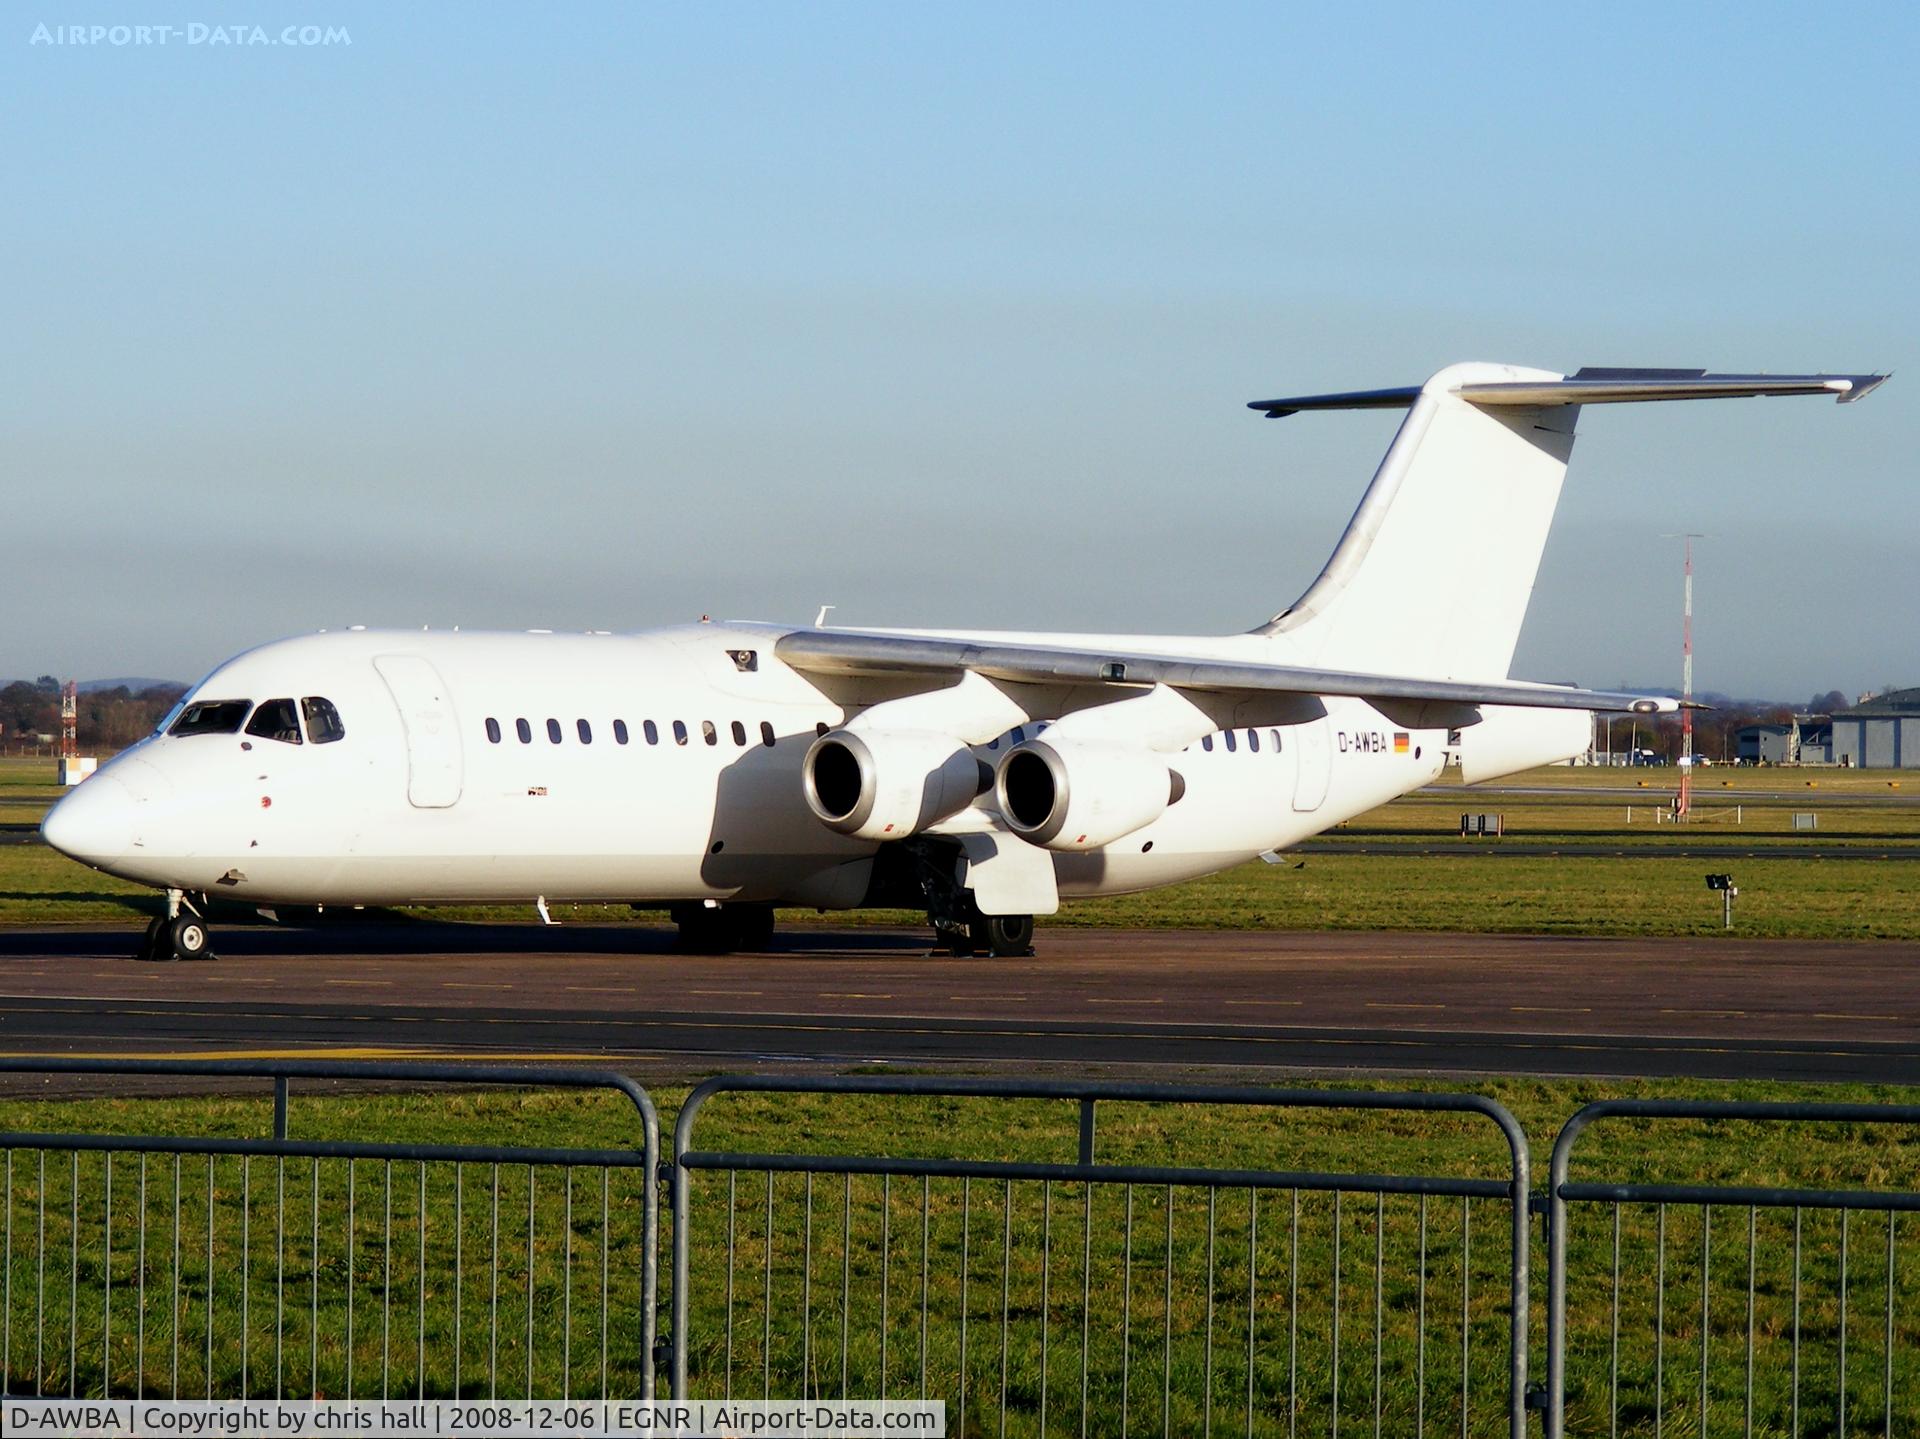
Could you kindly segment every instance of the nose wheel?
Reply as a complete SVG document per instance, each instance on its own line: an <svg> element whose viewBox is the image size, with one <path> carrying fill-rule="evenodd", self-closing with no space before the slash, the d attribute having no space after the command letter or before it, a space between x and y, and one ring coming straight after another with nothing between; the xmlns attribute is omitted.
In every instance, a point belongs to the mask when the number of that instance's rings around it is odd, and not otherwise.
<svg viewBox="0 0 1920 1439"><path fill-rule="evenodd" d="M211 961L217 957L210 950L210 933L204 920L196 914L184 909L172 917L162 916L149 923L135 959L147 962L184 962Z"/></svg>

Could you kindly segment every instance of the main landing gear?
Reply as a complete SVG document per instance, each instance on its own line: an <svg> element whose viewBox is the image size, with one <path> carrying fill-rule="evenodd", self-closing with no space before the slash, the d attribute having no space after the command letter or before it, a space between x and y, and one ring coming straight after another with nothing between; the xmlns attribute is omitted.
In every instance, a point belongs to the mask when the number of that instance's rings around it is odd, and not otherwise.
<svg viewBox="0 0 1920 1439"><path fill-rule="evenodd" d="M964 951L957 948L952 952L961 957L983 950L994 957L1024 957L1033 955L1034 919L1028 915L994 916L977 915L969 925L967 933L968 945Z"/></svg>
<svg viewBox="0 0 1920 1439"><path fill-rule="evenodd" d="M136 960L147 962L179 962L210 961L216 958L210 948L210 932L204 920L179 891L168 894L167 912L150 923L135 956Z"/></svg>
<svg viewBox="0 0 1920 1439"><path fill-rule="evenodd" d="M958 883L959 849L948 840L917 838L884 846L876 857L874 881L867 903L886 907L924 905L935 934L936 947L962 959L984 952L994 957L1024 957L1033 954L1034 921L1031 915L985 915L980 909L971 890Z"/></svg>
<svg viewBox="0 0 1920 1439"><path fill-rule="evenodd" d="M679 928L678 947L685 953L716 955L740 951L761 952L770 948L775 925L774 909L771 904L732 904L712 905L697 904L674 907L669 914Z"/></svg>

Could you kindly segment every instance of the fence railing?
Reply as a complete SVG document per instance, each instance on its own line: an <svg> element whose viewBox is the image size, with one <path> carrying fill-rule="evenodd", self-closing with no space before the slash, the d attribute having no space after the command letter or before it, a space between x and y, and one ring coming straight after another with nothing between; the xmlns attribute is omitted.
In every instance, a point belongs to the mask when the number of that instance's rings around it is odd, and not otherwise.
<svg viewBox="0 0 1920 1439"><path fill-rule="evenodd" d="M1576 1183L1568 1178L1577 1139L1600 1120L1920 1126L1920 1105L1651 1101L1602 1101L1584 1108L1563 1127L1552 1153L1548 1202L1547 1436L1683 1433L1891 1434L1920 1430L1920 1315L1896 1300L1920 1291L1920 1262L1897 1242L1896 1217L1920 1209L1920 1163L1908 1146L1885 1145L1879 1163L1891 1187L1880 1189L1791 1188L1649 1181Z"/></svg>
<svg viewBox="0 0 1920 1439"><path fill-rule="evenodd" d="M272 1110L221 1112L222 1134L0 1133L0 1386L11 1395L155 1397L652 1397L661 1366L676 1397L945 1398L957 1433L1521 1434L1538 1407L1548 1435L1913 1433L1920 1430L1920 1251L1898 1219L1920 1207L1920 1106L1611 1101L1585 1107L1558 1134L1546 1193L1529 1200L1529 1149L1511 1114L1481 1096L938 1078L716 1078L682 1104L665 1164L653 1101L630 1078L592 1071L457 1064L0 1060L0 1073L271 1086ZM620 1106L603 1147L391 1142L289 1135L290 1086L338 1084L602 1091ZM1738 1178L1741 1126L1854 1126L1838 1163L1808 1165L1855 1188L1667 1182L1681 1123ZM1546 1215L1545 1386L1529 1393L1530 1209ZM1635 1142L1624 1181L1574 1178L1576 1144L1597 1122ZM1487 1135L1487 1155L1469 1164L1420 1117L1442 1113ZM1302 1152L1292 1121L1310 1110L1328 1117L1321 1162L1262 1163ZM980 1127L956 1122L973 1104L991 1104L999 1159L977 1158ZM701 1148L722 1097L733 1122L724 1145ZM662 1239L672 1267L668 1323L659 1326ZM1385 1173L1329 1168L1358 1145ZM671 1235L661 1234L661 1187L671 1193Z"/></svg>
<svg viewBox="0 0 1920 1439"><path fill-rule="evenodd" d="M586 1070L431 1063L0 1060L0 1073L273 1082L272 1134L259 1136L0 1133L5 1203L0 1236L0 1377L8 1394L150 1397L652 1397L657 1304L659 1123L650 1097L627 1076ZM595 1090L621 1096L634 1110L630 1149L289 1138L288 1091L293 1080Z"/></svg>
<svg viewBox="0 0 1920 1439"><path fill-rule="evenodd" d="M918 1078L717 1078L697 1087L680 1111L674 1134L672 1392L701 1397L841 1395L945 1398L958 1433L1193 1433L1393 1432L1524 1432L1528 1323L1528 1153L1520 1128L1503 1107L1479 1096ZM1099 1114L1120 1105L1232 1106L1277 1119L1293 1111L1450 1113L1489 1120L1503 1139L1505 1177L1311 1172L1103 1160L1097 1149ZM705 1109L720 1094L780 1096L801 1124L800 1100L826 1101L842 1116L859 1096L891 1106L861 1153L702 1150L695 1139ZM926 1116L906 1112L911 1100L1052 1101L1074 1107L1078 1123L1058 1126L1064 1157L1015 1161L901 1157L899 1149L927 1146ZM1497 1241L1474 1248L1474 1215L1489 1208Z"/></svg>

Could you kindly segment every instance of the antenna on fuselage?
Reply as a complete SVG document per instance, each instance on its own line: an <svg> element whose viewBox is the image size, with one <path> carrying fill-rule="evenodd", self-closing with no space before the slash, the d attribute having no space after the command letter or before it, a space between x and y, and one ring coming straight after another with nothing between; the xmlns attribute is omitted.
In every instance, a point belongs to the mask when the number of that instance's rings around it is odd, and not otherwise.
<svg viewBox="0 0 1920 1439"><path fill-rule="evenodd" d="M829 604L823 604L819 609L814 622L814 628L822 628L826 627L827 616L836 606Z"/></svg>

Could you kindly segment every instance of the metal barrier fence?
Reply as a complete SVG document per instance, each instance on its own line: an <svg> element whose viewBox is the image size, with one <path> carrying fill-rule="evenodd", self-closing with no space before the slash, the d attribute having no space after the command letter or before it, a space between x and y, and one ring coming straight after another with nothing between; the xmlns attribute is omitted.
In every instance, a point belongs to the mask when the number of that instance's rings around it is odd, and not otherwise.
<svg viewBox="0 0 1920 1439"><path fill-rule="evenodd" d="M657 1296L659 1122L649 1096L625 1075L581 1070L453 1064L2 1060L0 1073L273 1081L273 1134L269 1137L0 1133L5 1201L0 1257L0 1388L12 1395L203 1397L653 1396ZM637 1113L638 1133L630 1149L292 1139L286 1131L290 1080L598 1090L623 1096Z"/></svg>
<svg viewBox="0 0 1920 1439"><path fill-rule="evenodd" d="M1786 1434L1910 1433L1920 1429L1920 1316L1899 1310L1896 1296L1920 1291L1920 1261L1898 1244L1897 1214L1920 1210L1920 1168L1910 1147L1885 1150L1884 1173L1899 1188L1858 1190L1634 1182L1573 1182L1567 1177L1577 1139L1601 1119L1920 1126L1920 1105L1606 1101L1586 1106L1564 1126L1553 1149L1548 1200L1547 1439L1569 1434L1755 1433ZM1598 1224L1575 1226L1570 1205Z"/></svg>
<svg viewBox="0 0 1920 1439"><path fill-rule="evenodd" d="M1920 1206L1914 1145L1879 1145L1858 1190L1660 1182L1670 1142L1637 1143L1630 1182L1570 1179L1576 1142L1597 1121L1852 1125L1871 1133L1920 1124L1920 1106L1612 1101L1585 1107L1558 1134L1546 1194L1528 1202L1529 1150L1508 1111L1481 1096L918 1078L719 1078L697 1087L680 1110L667 1165L650 1097L617 1073L484 1065L3 1060L0 1072L273 1082L272 1137L0 1133L5 1210L0 1229L0 1388L13 1395L232 1397L650 1397L662 1363L677 1397L944 1397L956 1433L1221 1433L1524 1434L1528 1409L1543 1409L1546 1435L1913 1433L1920 1427L1920 1251L1897 1222ZM620 1095L624 1149L290 1139L287 1116L293 1080L597 1091ZM1168 1156L1228 1113L1258 1118L1254 1149L1299 1111L1321 1111L1402 1157L1403 1174L1195 1165ZM1432 1157L1447 1148L1390 1117L1441 1113L1493 1124L1505 1152L1479 1174ZM930 1156L943 1113L973 1100L995 1101L1010 1160ZM1529 1394L1529 1208L1547 1216L1546 1387ZM763 1111L741 1134L776 1133L769 1148L700 1149L695 1130L720 1095ZM673 1199L671 1322L657 1334L660 1183Z"/></svg>
<svg viewBox="0 0 1920 1439"><path fill-rule="evenodd" d="M719 1078L698 1086L679 1112L674 1138L671 1358L675 1396L836 1395L946 1398L955 1433L1327 1432L1525 1432L1528 1324L1528 1152L1518 1125L1499 1104L1474 1096L915 1078L796 1079ZM1505 1141L1506 1177L1303 1172L1104 1162L1096 1152L1098 1106L1123 1103L1234 1106L1280 1115L1296 1110L1448 1112L1491 1120ZM877 1140L884 1154L704 1151L694 1140L704 1108L721 1093L823 1097L843 1116L850 1097L1059 1101L1077 1107L1077 1144L1070 1159L1020 1162L897 1157L912 1120L895 1112ZM1474 1215L1490 1207L1504 1243L1474 1245ZM724 1196L694 1198L698 1175L725 1176ZM783 1123L806 1125L805 1113L782 1111Z"/></svg>

